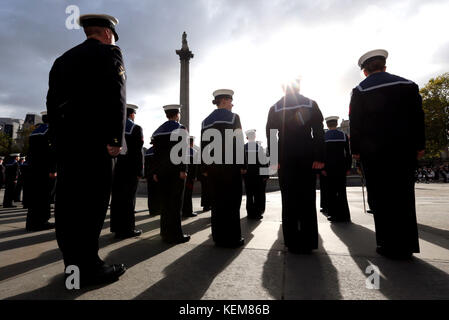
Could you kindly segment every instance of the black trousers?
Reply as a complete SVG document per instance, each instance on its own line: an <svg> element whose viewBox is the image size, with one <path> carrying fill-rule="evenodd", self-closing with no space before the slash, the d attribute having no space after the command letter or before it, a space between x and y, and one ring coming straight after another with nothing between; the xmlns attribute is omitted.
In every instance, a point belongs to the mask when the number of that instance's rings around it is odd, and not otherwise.
<svg viewBox="0 0 449 320"><path fill-rule="evenodd" d="M14 204L15 192L17 181L15 180L10 180L5 182L5 187L3 203L3 207L10 207Z"/></svg>
<svg viewBox="0 0 449 320"><path fill-rule="evenodd" d="M27 190L27 204L28 208L26 224L26 228L33 228L41 226L47 222L51 218L50 197L51 179L50 179L48 170L46 168L36 167L30 167L29 172L29 178L26 184L28 186L23 191Z"/></svg>
<svg viewBox="0 0 449 320"><path fill-rule="evenodd" d="M160 229L161 238L168 241L174 241L182 237L183 233L181 225L181 219L184 187L185 181L180 179L178 170L173 170L173 172L169 172L158 176L158 185L160 193L161 206Z"/></svg>
<svg viewBox="0 0 449 320"><path fill-rule="evenodd" d="M318 248L318 233L316 207L316 174L312 170L312 162L308 163L300 163L288 165L281 165L279 172L280 185L282 198L282 222L284 241L287 247L297 248L309 250Z"/></svg>
<svg viewBox="0 0 449 320"><path fill-rule="evenodd" d="M362 163L366 178L367 189L372 206L375 224L377 245L382 247L386 250L397 253L419 253L419 244L415 204L414 173L416 166L416 159L412 156L407 159L396 158L401 165L395 169L395 178L386 182L384 162L377 158L373 157L362 157Z"/></svg>
<svg viewBox="0 0 449 320"><path fill-rule="evenodd" d="M266 181L264 176L258 175L250 175L246 174L244 177L246 198L246 208L248 217L255 217L263 215L265 211L266 195L265 191L266 185Z"/></svg>
<svg viewBox="0 0 449 320"><path fill-rule="evenodd" d="M327 177L321 174L319 175L320 183L320 206L326 214L328 211L328 205L327 190L328 180L327 182Z"/></svg>
<svg viewBox="0 0 449 320"><path fill-rule="evenodd" d="M15 189L14 196L14 201L17 202L21 202L22 190L23 190L24 182L24 178L22 174L20 175L19 175Z"/></svg>
<svg viewBox="0 0 449 320"><path fill-rule="evenodd" d="M96 267L101 260L98 255L99 246L98 242L106 214L110 195L112 180L112 159L107 153L105 148L95 149L86 151L95 161L95 167L92 167L92 163L87 161L81 162L69 151L59 155L57 172L58 173L55 210L56 236L59 247L62 251L65 265L76 265L82 270L88 270Z"/></svg>
<svg viewBox="0 0 449 320"><path fill-rule="evenodd" d="M133 169L125 157L119 156L116 163L114 171L113 180L110 213L110 231L119 234L131 232L135 229L135 212L136 195L138 184L138 178Z"/></svg>
<svg viewBox="0 0 449 320"><path fill-rule="evenodd" d="M211 195L209 185L209 177L201 174L199 179L201 184L201 207L205 208L206 207L211 207Z"/></svg>
<svg viewBox="0 0 449 320"><path fill-rule="evenodd" d="M211 218L212 235L214 242L222 244L234 244L239 242L241 238L240 213L240 209L242 197L242 179L239 167L234 165L214 165L208 168L209 187L211 196L211 203L212 207Z"/></svg>
<svg viewBox="0 0 449 320"><path fill-rule="evenodd" d="M192 214L193 212L192 193L193 195L194 180L190 178L187 178L186 180L184 192L184 196L182 214L187 216Z"/></svg>
<svg viewBox="0 0 449 320"><path fill-rule="evenodd" d="M346 221L350 221L350 213L347 199L346 188L346 172L344 168L341 170L327 170L327 193L328 215L338 220Z"/></svg>
<svg viewBox="0 0 449 320"><path fill-rule="evenodd" d="M153 180L153 176L152 175L148 177L147 178L147 203L150 215L156 215L160 214L160 206L161 208L159 190L157 183Z"/></svg>

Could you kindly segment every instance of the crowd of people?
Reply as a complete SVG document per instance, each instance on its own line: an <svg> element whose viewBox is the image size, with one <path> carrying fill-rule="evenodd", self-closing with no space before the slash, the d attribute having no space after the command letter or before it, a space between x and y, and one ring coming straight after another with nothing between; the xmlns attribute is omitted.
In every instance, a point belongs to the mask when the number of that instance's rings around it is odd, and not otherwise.
<svg viewBox="0 0 449 320"><path fill-rule="evenodd" d="M418 167L415 172L415 181L418 183L425 183L440 182L449 183L449 164L445 164L439 166L429 167L423 166L425 167Z"/></svg>
<svg viewBox="0 0 449 320"><path fill-rule="evenodd" d="M244 180L247 197L247 215L249 219L262 219L265 209L265 188L268 177L267 165L278 172L282 201L282 225L284 244L293 254L307 254L318 248L318 228L316 208L316 175L321 174L324 188L323 203L331 223L350 223L351 219L346 196L346 177L351 165L351 157L360 162L365 178L376 230L377 253L390 258L407 259L419 251L418 235L414 202L414 172L418 159L425 155L424 116L418 86L413 82L386 72L387 50L372 50L363 55L357 63L367 78L352 91L349 113L351 137L337 129L338 117L324 118L317 102L300 94L299 80L283 85L284 95L269 108L266 125L267 151L256 141L255 130L246 130L246 144L239 115L232 112L234 91L227 88L213 91L215 109L201 122L200 147L194 147L194 137L173 139L173 135L188 131L181 123L180 105L165 105L163 110L167 119L151 136L151 147L143 157L143 129L135 123L137 106L126 102L126 73L120 48L114 45L119 37L115 29L118 20L111 15L81 15L79 21L88 39L57 58L50 71L46 121L30 135L29 169L34 181L29 190L27 230L40 230L55 227L57 241L66 267L75 266L80 270L82 286L116 281L126 270L125 264L108 264L100 258L98 240L110 204L111 230L119 240L137 236L143 232L135 226L135 206L138 181L145 176L148 182L148 203L151 214L160 214L160 234L163 241L174 245L190 241L190 235L183 233L181 218L194 216L191 199L194 179L200 178L203 193L201 203L205 210L211 209L211 234L216 247L237 248L245 243L241 230L240 210ZM393 156L403 164L395 174L397 183L388 185L384 179L384 155ZM55 226L49 224L52 182L56 177ZM95 162L80 161L76 154L80 149ZM187 155L175 161L179 145L188 150ZM96 111L102 118L86 120L86 112ZM6 167L18 167L17 156L13 155ZM6 206L11 205L12 190L6 190ZM272 145L273 131L278 144ZM16 171L10 178L16 182ZM324 119L329 129L324 132ZM261 161L266 156L269 162Z"/></svg>

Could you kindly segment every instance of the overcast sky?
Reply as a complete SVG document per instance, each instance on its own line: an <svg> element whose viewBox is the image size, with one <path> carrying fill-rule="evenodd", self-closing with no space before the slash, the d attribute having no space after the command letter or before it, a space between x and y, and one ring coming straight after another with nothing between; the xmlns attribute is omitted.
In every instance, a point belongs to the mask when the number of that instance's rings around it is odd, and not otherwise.
<svg viewBox="0 0 449 320"><path fill-rule="evenodd" d="M77 5L82 13L106 13L116 16L120 22L117 28L120 38L117 44L122 48L128 77L127 88L127 102L139 105L136 122L144 128L145 146L149 146L150 135L165 120L162 105L179 103L179 58L174 51L180 49L182 32L187 31L189 45L195 56L190 62L191 114L190 126L192 135L199 136L201 121L214 110L212 93L215 89L228 88L235 90L233 111L240 115L243 129L257 128L258 139L265 140L264 131L268 109L282 96L281 83L289 78L301 77L301 94L316 100L324 116L337 115L347 120L350 92L363 78L357 64L358 58L369 49L386 48L390 55L387 61L388 71L412 80L422 86L431 78L449 71L449 18L449 0L369 1L363 0L125 0L118 1L2 0L0 6L0 60L2 67L0 78L0 117L12 117L24 119L26 113L45 110L45 99L48 87L48 74L54 60L68 49L84 41L84 32L66 29L67 5ZM86 109L86 118L101 118L100 114L90 113Z"/></svg>

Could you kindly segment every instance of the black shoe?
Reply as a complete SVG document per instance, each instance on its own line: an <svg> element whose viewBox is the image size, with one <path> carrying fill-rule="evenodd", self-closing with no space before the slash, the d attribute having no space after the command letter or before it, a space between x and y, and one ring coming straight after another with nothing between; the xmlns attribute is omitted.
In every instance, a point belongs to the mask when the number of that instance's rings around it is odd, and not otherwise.
<svg viewBox="0 0 449 320"><path fill-rule="evenodd" d="M98 268L92 272L87 272L86 274L80 273L80 283L81 287L92 285L97 285L111 283L119 280L119 277L125 273L127 269L124 264L113 264L111 265L105 264L98 266Z"/></svg>
<svg viewBox="0 0 449 320"><path fill-rule="evenodd" d="M142 230L136 230L138 229L131 231L126 233L116 232L115 237L117 239L125 239L129 238L136 237L140 236L142 234Z"/></svg>
<svg viewBox="0 0 449 320"><path fill-rule="evenodd" d="M181 237L173 239L163 237L163 241L170 244L179 244L188 242L190 240L191 236L185 234L181 236Z"/></svg>
<svg viewBox="0 0 449 320"><path fill-rule="evenodd" d="M203 212L206 212L211 210L211 207L209 206L205 206L207 207L203 207Z"/></svg>
<svg viewBox="0 0 449 320"><path fill-rule="evenodd" d="M197 215L197 214L193 212L188 214L184 214L181 216L186 217L196 217Z"/></svg>
<svg viewBox="0 0 449 320"><path fill-rule="evenodd" d="M35 226L27 226L26 229L28 231L40 231L47 230L55 228L55 224L53 223L47 222L41 225Z"/></svg>
<svg viewBox="0 0 449 320"><path fill-rule="evenodd" d="M373 210L369 209L368 208L367 213L372 214L374 213Z"/></svg>
<svg viewBox="0 0 449 320"><path fill-rule="evenodd" d="M3 205L3 208L17 208L17 206L15 205Z"/></svg>

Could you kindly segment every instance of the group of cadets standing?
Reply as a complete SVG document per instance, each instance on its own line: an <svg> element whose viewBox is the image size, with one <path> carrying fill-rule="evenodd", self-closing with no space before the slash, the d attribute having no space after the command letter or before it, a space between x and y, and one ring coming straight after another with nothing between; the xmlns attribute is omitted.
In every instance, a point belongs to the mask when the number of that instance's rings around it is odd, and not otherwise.
<svg viewBox="0 0 449 320"><path fill-rule="evenodd" d="M413 173L416 157L423 154L424 144L422 106L416 83L385 73L386 50L377 50L366 53L359 62L367 77L353 92L350 111L351 141L343 132L336 130L337 117L327 117L328 132L324 131L322 114L316 102L299 93L299 81L284 86L285 95L269 109L266 127L267 141L271 141L271 133L276 132L278 140L278 150L264 150L255 140L255 130L247 130L245 144L239 115L232 112L234 91L227 89L213 91L213 104L218 107L202 121L200 148L194 146L193 136L186 145L187 158L177 164L171 161L171 149L182 140L172 141L171 135L186 129L180 122L180 105L168 105L163 107L167 120L152 134L150 147L144 156L142 128L134 123L137 106L126 104L126 75L120 48L115 46L118 36L115 30L118 19L107 15L82 15L79 20L87 36L86 41L68 51L56 60L50 72L47 105L49 125L45 123L38 127L30 137L29 169L31 177L27 229L36 230L53 227L48 221L50 216L51 186L57 174L55 214L56 236L66 266L75 265L80 269L82 286L115 281L127 270L123 264L107 264L98 255L98 241L109 203L111 207L111 231L120 239L138 236L143 231L135 229L135 203L139 178L146 177L148 186L148 207L151 215L160 215L160 233L163 241L174 244L190 241L190 236L182 232L181 217L195 216L192 205L194 179L200 180L202 189L201 204L205 211L211 209L212 238L217 246L234 248L244 245L240 223L240 209L242 198L242 179L245 183L247 199L246 210L249 219L262 219L265 209L265 189L268 176L268 162L264 157L278 151L278 170L282 201L282 225L285 246L293 253L308 253L318 248L318 230L316 208L316 175L322 175L322 204L331 222L350 222L350 215L346 197L345 178L351 163L350 145L354 158L362 163L374 214L378 252L387 256L404 255L419 252L414 204ZM383 188L381 165L384 155L393 156L407 164L397 182L401 186ZM226 134L232 133L233 160L227 160L225 142L219 161L205 162L205 154L216 160L208 129L219 132L224 143ZM13 157L5 166L5 207L11 206L18 174L18 157ZM104 117L101 121L85 122L85 110L95 110ZM72 156L80 147L95 160L95 165ZM240 146L244 149L243 162L238 159ZM402 230L400 238L395 236L396 230Z"/></svg>

